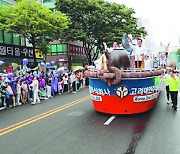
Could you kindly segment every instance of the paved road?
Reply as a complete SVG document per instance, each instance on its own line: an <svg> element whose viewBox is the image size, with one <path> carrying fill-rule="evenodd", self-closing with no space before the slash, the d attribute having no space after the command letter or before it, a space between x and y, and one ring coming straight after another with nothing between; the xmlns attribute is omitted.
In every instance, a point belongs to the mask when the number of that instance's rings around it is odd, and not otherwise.
<svg viewBox="0 0 180 154"><path fill-rule="evenodd" d="M134 115L117 115L109 125L103 125L112 115L97 113L99 112L94 111L91 101L88 97L89 94L88 89L84 88L79 92L75 94L65 94L57 96L49 100L45 100L40 104L33 106L29 104L21 106L16 108L0 111L0 153L5 154L85 154L129 154L180 154L180 111L174 112L171 107L166 104L166 99L164 91L162 91L158 100L154 108L150 111L142 114ZM4 129L9 126L11 127Z"/></svg>

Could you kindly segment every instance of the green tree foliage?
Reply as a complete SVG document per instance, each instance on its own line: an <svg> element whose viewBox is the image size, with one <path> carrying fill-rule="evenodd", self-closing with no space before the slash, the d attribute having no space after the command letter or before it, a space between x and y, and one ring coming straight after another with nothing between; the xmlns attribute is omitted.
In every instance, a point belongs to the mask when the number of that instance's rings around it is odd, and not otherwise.
<svg viewBox="0 0 180 154"><path fill-rule="evenodd" d="M178 56L179 54L180 56L180 48L178 48L176 52Z"/></svg>
<svg viewBox="0 0 180 154"><path fill-rule="evenodd" d="M62 33L62 38L69 40L79 40L83 42L83 46L89 62L90 63L97 58L99 52L92 54L95 44L99 49L102 45L103 41L107 42L112 45L112 42L117 41L117 42L121 41L123 33L131 34L136 37L144 36L147 34L144 27L138 29L137 22L137 18L133 17L134 13L134 9L125 7L124 5L114 3L110 3L103 0L57 0L56 5L56 9L68 15L71 23L72 23L67 30Z"/></svg>
<svg viewBox="0 0 180 154"><path fill-rule="evenodd" d="M20 34L24 37L28 39L30 44L32 44L34 49L39 47L40 48L46 48L45 45L46 44L50 41L54 39L59 37L59 35L63 30L68 28L68 18L65 14L58 12L53 12L47 8L43 6L42 5L42 4L35 1L25 0L19 0L15 6L11 6L1 7L0 10L0 28L8 32L14 32ZM43 42L47 42L45 43L41 44Z"/></svg>

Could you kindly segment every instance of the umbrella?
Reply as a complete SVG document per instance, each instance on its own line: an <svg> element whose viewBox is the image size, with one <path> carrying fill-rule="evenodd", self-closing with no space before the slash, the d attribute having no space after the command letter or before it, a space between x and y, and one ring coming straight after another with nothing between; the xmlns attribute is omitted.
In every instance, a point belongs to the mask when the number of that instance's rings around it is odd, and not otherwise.
<svg viewBox="0 0 180 154"><path fill-rule="evenodd" d="M0 65L3 65L5 63L2 61L0 61Z"/></svg>
<svg viewBox="0 0 180 154"><path fill-rule="evenodd" d="M74 66L73 71L76 71L84 69L83 66Z"/></svg>
<svg viewBox="0 0 180 154"><path fill-rule="evenodd" d="M59 72L63 74L63 73L67 73L68 72L68 68L66 67L61 67L57 69L57 72Z"/></svg>

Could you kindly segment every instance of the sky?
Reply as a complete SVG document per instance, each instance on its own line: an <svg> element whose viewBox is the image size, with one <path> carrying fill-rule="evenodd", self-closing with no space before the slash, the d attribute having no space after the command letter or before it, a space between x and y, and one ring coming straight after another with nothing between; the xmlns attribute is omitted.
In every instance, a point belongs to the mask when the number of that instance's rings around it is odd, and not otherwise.
<svg viewBox="0 0 180 154"><path fill-rule="evenodd" d="M107 0L107 1L119 3L131 8L134 8L136 13L135 16L136 17L145 19L148 18L151 26L152 27L152 31L155 43L159 46L160 46L160 40L164 45L168 45L169 41L171 46L175 46L179 45L180 29L180 8L179 10L180 4L180 0Z"/></svg>

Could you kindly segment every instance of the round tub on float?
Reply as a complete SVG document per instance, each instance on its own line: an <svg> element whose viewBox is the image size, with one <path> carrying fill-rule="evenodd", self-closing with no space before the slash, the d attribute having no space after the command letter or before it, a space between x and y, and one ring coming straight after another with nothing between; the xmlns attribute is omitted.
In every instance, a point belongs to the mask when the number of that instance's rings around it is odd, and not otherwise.
<svg viewBox="0 0 180 154"><path fill-rule="evenodd" d="M145 112L151 109L154 105L158 97L160 90L159 91L160 77L158 76L151 76L153 77L135 78L123 78L118 84L114 85L108 86L108 84L98 78L90 78L90 84L89 89L94 108L97 111L110 114L133 114Z"/></svg>

